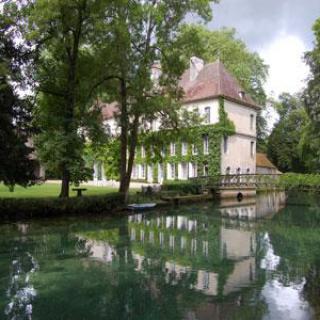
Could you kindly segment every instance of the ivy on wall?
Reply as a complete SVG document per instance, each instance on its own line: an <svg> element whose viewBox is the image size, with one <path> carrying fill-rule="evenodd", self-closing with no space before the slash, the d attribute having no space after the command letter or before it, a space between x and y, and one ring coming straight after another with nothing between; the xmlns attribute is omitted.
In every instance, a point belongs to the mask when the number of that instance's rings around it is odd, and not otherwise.
<svg viewBox="0 0 320 320"><path fill-rule="evenodd" d="M164 130L155 132L151 132L140 137L139 144L135 160L135 164L145 164L149 165L153 164L153 181L158 183L158 163L162 163L164 167L164 173L168 172L166 169L168 164L175 164L175 179L178 179L178 163L197 163L198 176L204 175L204 166L208 164L208 176L220 174L221 152L221 145L223 137L232 135L235 131L234 124L229 120L224 108L224 98L219 98L219 122L212 125L203 125L182 129L178 131L174 130ZM209 147L208 148L208 154L204 154L203 137L208 136ZM176 146L175 149L175 155L170 155L170 143L174 142ZM188 143L186 155L182 155L182 143ZM146 153L145 158L141 157L141 146L144 146ZM193 154L192 149L193 144L198 154ZM169 179L165 175L164 180ZM146 171L149 169L146 166ZM146 177L149 175L146 172Z"/></svg>
<svg viewBox="0 0 320 320"><path fill-rule="evenodd" d="M163 179L168 180L167 173L167 168L168 164L175 164L175 179L178 179L178 163L193 163L197 164L198 172L198 176L204 175L204 166L208 165L208 175L213 175L220 174L221 152L221 145L223 137L232 135L235 131L234 124L229 120L224 108L224 100L221 96L219 99L219 122L215 124L200 125L189 128L154 131L146 133L140 135L135 157L135 165L145 164L145 182L150 174L148 171L151 166L153 182L158 182L158 173L159 171L158 164L163 164ZM98 152L96 159L103 161L106 177L115 179L118 178L119 166L119 159L120 145L116 139ZM203 137L208 135L208 154L204 154ZM175 155L170 155L170 143L175 143ZM182 155L182 143L187 143L187 150L186 154ZM198 153L193 155L192 148L193 144ZM141 150L142 145L146 150L143 157Z"/></svg>

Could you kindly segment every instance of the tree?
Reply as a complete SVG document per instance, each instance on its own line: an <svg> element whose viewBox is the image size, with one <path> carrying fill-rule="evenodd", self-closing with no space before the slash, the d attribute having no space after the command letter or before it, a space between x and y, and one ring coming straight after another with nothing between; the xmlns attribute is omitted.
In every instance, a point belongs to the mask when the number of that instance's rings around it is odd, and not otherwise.
<svg viewBox="0 0 320 320"><path fill-rule="evenodd" d="M309 120L305 130L302 143L305 154L312 154L312 157L308 156L308 162L313 171L319 172L320 156L320 18L314 23L313 29L315 37L315 46L313 50L305 54L305 60L309 67L311 74L307 84L307 87L304 92L303 97L305 107Z"/></svg>
<svg viewBox="0 0 320 320"><path fill-rule="evenodd" d="M308 170L306 162L306 157L301 154L301 140L308 120L300 95L296 95L294 96L287 93L284 93L279 96L279 102L274 105L279 114L280 118L273 129L268 139L268 147L267 151L270 158L280 171L286 172L290 171L297 172L305 172Z"/></svg>
<svg viewBox="0 0 320 320"><path fill-rule="evenodd" d="M71 182L78 183L92 175L92 168L88 168L83 157L86 139L90 139L94 143L98 142L103 135L102 123L98 104L95 100L100 83L99 61L95 54L95 33L102 30L106 16L108 1L88 0L37 0L25 8L28 25L24 29L24 37L34 48L34 60L32 72L34 88L36 95L35 121L38 131L35 140L40 159L50 171L59 175L62 180L60 197L69 197L69 186Z"/></svg>
<svg viewBox="0 0 320 320"><path fill-rule="evenodd" d="M34 173L34 164L30 157L32 150L26 145L30 132L30 106L26 99L21 99L16 90L23 86L22 70L23 66L28 62L26 60L28 55L21 46L15 43L15 37L17 37L16 28L17 11L15 6L5 6L0 16L0 180L12 188L16 183L26 187L35 180Z"/></svg>
<svg viewBox="0 0 320 320"><path fill-rule="evenodd" d="M266 94L263 87L268 74L268 67L256 52L250 52L245 43L236 37L236 29L224 28L217 30L209 30L203 26L199 25L184 25L179 36L179 42L186 62L190 57L195 55L200 57L209 63L217 60L221 60L229 71L234 75L247 93L264 109L266 102ZM267 135L267 123L260 110L257 117L257 134L258 148L264 148Z"/></svg>
<svg viewBox="0 0 320 320"><path fill-rule="evenodd" d="M207 21L211 18L210 0L199 0L175 1L163 0L137 1L116 1L111 4L112 20L110 27L111 32L99 41L106 44L106 51L113 62L107 73L112 84L108 86L109 97L119 102L120 146L120 190L127 198L135 152L138 141L138 132L142 133L144 129L142 124L158 119L161 123L161 127L176 127L179 121L179 116L181 92L178 87L178 80L185 67L180 55L179 44L177 37L180 25L188 13L195 12ZM161 75L157 78L151 78L152 67L157 61L161 66Z"/></svg>

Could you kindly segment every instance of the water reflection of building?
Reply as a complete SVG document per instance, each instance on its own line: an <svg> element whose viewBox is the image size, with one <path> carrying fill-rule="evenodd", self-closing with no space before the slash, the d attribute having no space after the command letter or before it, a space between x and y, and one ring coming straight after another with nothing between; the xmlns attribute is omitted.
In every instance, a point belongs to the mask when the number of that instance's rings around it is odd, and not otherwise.
<svg viewBox="0 0 320 320"><path fill-rule="evenodd" d="M152 248L159 252L159 258L164 257L166 261L163 270L166 282L175 285L183 278L188 277L192 272L195 276L195 281L189 288L207 295L214 296L219 295L219 280L224 282L222 294L226 295L249 285L255 278L255 263L256 237L254 232L238 229L231 229L224 226L209 224L205 217L171 216L164 216L150 219L140 214L129 216L129 237L133 246L133 252L144 252L144 254L134 254L138 271L142 269L144 259L148 259L145 255L146 248ZM224 262L227 266L224 271L222 266ZM225 272L229 272L226 280L225 276Z"/></svg>
<svg viewBox="0 0 320 320"><path fill-rule="evenodd" d="M250 220L253 219L266 217L270 217L285 207L286 197L285 192L263 192L265 193L260 193L255 197L250 198L246 198L241 202L239 202L235 199L225 199L221 200L219 209L221 214L226 217L235 218L246 219Z"/></svg>

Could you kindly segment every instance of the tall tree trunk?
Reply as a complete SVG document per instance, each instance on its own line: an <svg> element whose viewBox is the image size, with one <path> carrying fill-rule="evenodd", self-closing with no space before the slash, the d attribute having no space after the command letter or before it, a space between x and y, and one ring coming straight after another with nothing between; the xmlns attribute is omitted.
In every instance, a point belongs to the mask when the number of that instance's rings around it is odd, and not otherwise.
<svg viewBox="0 0 320 320"><path fill-rule="evenodd" d="M68 198L69 196L69 192L70 178L70 174L66 167L65 169L64 167L62 177L61 189L59 197L62 198Z"/></svg>
<svg viewBox="0 0 320 320"><path fill-rule="evenodd" d="M123 78L120 82L121 105L120 124L121 129L120 140L120 181L119 192L125 195L126 191L127 179L127 158L128 136L128 122L127 97L127 91L126 84Z"/></svg>
<svg viewBox="0 0 320 320"><path fill-rule="evenodd" d="M130 183L135 154L135 152L137 144L138 136L139 116L135 115L131 132L129 148L129 156L127 168L125 183L125 187L123 192L124 194L124 201L127 202L128 200Z"/></svg>
<svg viewBox="0 0 320 320"><path fill-rule="evenodd" d="M86 0L79 5L78 10L78 17L77 15L78 22L76 30L72 33L73 37L73 41L72 45L66 47L66 52L68 59L69 66L68 71L68 83L67 94L65 97L65 117L64 132L66 136L71 135L75 133L76 128L74 128L74 110L76 102L77 71L78 55L79 54L80 40L82 32L83 14L86 9ZM70 173L67 164L63 164L62 181L61 188L60 197L66 198L69 197ZM67 159L72 149L71 145L70 150L67 146L65 151Z"/></svg>

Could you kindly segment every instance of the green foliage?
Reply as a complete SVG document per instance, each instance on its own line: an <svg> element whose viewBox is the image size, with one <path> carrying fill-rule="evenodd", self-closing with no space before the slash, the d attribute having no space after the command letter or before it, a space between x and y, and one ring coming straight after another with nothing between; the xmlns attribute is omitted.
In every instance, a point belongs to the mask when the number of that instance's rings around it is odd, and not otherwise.
<svg viewBox="0 0 320 320"><path fill-rule="evenodd" d="M267 150L268 156L280 171L285 172L291 171L296 172L305 172L310 171L310 167L306 163L310 156L306 151L301 152L303 138L306 126L308 122L307 115L301 101L299 96L293 96L284 92L279 98L281 100L276 104L276 108L280 116L279 120L272 131L268 139L268 148Z"/></svg>
<svg viewBox="0 0 320 320"><path fill-rule="evenodd" d="M220 173L221 153L221 144L223 136L231 136L235 131L234 124L228 119L227 114L224 109L224 98L219 99L219 123L212 125L202 125L176 130L162 130L148 133L141 136L138 145L146 147L146 158L141 158L141 148L138 148L135 160L135 164L152 163L162 163L166 169L168 163L176 164L186 162L198 163L198 176L204 175L204 165L207 163L210 177ZM209 143L209 150L208 154L204 154L203 138L207 134ZM175 155L170 155L169 143L176 143L176 151ZM182 143L188 143L187 153L182 156ZM195 155L192 151L192 144L198 152ZM176 167L176 176L178 171Z"/></svg>
<svg viewBox="0 0 320 320"><path fill-rule="evenodd" d="M0 199L0 220L7 220L24 219L33 218L56 217L61 215L94 214L111 214L113 210L120 207L122 203L123 197L121 194L115 193L111 193L103 196L87 196L64 199Z"/></svg>
<svg viewBox="0 0 320 320"><path fill-rule="evenodd" d="M22 70L28 61L28 54L23 47L15 44L17 35L18 34L16 25L19 15L14 4L6 4L0 14L0 144L1 148L0 155L0 181L1 181L12 188L16 184L27 186L35 180L34 172L35 166L30 157L32 149L26 145L30 131L30 119L29 115L30 109L30 105L26 99L21 99L16 91L17 88L21 89L25 83L22 74Z"/></svg>
<svg viewBox="0 0 320 320"><path fill-rule="evenodd" d="M177 193L178 194L200 194L201 192L201 185L193 182L191 182L185 181L187 182L181 181L165 181L161 188L162 191L168 191L172 192L173 191Z"/></svg>
<svg viewBox="0 0 320 320"><path fill-rule="evenodd" d="M106 144L102 144L98 146L94 146L93 144L87 143L85 151L85 157L84 157L86 161L88 166L92 168L95 162L101 162L104 168L105 176L109 179L115 180L119 180L120 156L119 158L120 148L120 143L118 139L110 139Z"/></svg>
<svg viewBox="0 0 320 320"><path fill-rule="evenodd" d="M303 149L306 154L312 154L308 157L307 161L312 171L319 172L320 156L320 102L319 95L320 97L320 18L314 23L313 29L315 38L314 42L315 46L313 50L306 53L305 60L309 67L311 72L308 83L303 95L304 102L309 121L304 133L303 142Z"/></svg>
<svg viewBox="0 0 320 320"><path fill-rule="evenodd" d="M35 124L38 132L35 141L39 157L44 165L53 173L63 179L61 196L68 197L68 186L70 182L78 183L92 176L92 169L87 167L83 157L86 137L95 143L104 138L98 105L94 103L97 95L97 91L101 82L99 70L100 66L99 53L95 45L98 40L99 32L103 32L103 14L107 8L108 1L78 0L64 1L56 0L50 1L39 0L26 4L27 22L23 30L23 39L27 41L36 49L34 53L35 57L32 70L29 76L35 81L34 88L36 93L36 107L34 111Z"/></svg>
<svg viewBox="0 0 320 320"><path fill-rule="evenodd" d="M281 174L279 182L279 186L286 189L287 190L297 189L297 190L301 189L308 190L308 189L313 190L319 190L320 188L320 174L303 174L291 173Z"/></svg>

